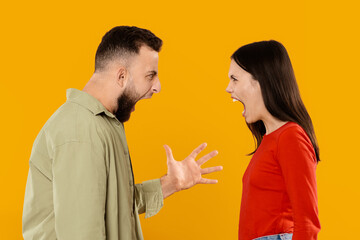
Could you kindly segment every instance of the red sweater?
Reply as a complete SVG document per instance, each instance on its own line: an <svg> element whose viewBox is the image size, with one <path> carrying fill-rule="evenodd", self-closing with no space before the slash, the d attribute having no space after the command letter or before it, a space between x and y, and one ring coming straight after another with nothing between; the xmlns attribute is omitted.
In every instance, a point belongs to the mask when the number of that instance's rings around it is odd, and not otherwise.
<svg viewBox="0 0 360 240"><path fill-rule="evenodd" d="M255 238L282 233L293 233L293 240L316 240L320 227L318 215L316 177L315 173L317 164L315 153L312 144L305 131L298 124L289 122L270 134L264 136L260 145L250 162L243 177L243 189L240 216L239 229L239 240L251 240Z"/></svg>

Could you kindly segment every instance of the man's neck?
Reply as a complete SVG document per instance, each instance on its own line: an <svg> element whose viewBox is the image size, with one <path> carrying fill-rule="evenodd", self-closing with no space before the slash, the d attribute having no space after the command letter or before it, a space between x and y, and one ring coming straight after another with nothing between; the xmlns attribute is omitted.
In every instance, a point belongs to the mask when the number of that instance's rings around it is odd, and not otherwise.
<svg viewBox="0 0 360 240"><path fill-rule="evenodd" d="M114 99L111 94L111 91L106 90L108 89L106 85L107 81L105 79L103 80L99 78L102 76L96 76L98 75L94 74L87 83L82 90L83 91L89 94L94 97L110 112L114 114L115 110L116 102L114 104Z"/></svg>

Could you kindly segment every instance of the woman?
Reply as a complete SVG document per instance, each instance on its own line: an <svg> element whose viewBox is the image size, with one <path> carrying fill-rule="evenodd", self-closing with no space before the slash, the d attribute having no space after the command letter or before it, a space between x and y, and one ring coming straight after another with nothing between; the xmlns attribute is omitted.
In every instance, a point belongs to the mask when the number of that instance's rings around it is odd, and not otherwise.
<svg viewBox="0 0 360 240"><path fill-rule="evenodd" d="M239 48L231 57L229 73L230 82L226 90L235 101L240 101L244 106L243 116L256 141L256 148L243 177L243 188L239 227L239 240L289 240L315 240L320 229L317 204L317 192L315 171L319 158L319 150L311 119L301 99L291 63L286 50L282 44L273 40L252 43Z"/></svg>

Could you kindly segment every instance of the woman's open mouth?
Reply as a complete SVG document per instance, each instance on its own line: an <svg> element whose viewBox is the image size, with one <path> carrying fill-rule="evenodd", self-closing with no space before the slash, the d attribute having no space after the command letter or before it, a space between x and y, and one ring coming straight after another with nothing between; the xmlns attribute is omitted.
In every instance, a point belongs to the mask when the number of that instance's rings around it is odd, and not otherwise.
<svg viewBox="0 0 360 240"><path fill-rule="evenodd" d="M242 117L243 115L245 118L246 109L245 105L241 100L234 98L233 98L233 102L239 101L240 102L243 104L244 109L242 113Z"/></svg>

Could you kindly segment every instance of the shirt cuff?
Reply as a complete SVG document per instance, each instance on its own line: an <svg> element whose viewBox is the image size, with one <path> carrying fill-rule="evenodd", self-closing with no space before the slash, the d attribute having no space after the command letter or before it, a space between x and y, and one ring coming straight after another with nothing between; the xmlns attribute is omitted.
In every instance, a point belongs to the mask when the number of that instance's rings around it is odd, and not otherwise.
<svg viewBox="0 0 360 240"><path fill-rule="evenodd" d="M146 209L145 212L145 218L147 218L151 217L155 215L159 212L163 205L163 196L160 179L153 179L155 180L150 180L143 182L142 183L142 190L144 194L145 198Z"/></svg>

